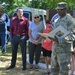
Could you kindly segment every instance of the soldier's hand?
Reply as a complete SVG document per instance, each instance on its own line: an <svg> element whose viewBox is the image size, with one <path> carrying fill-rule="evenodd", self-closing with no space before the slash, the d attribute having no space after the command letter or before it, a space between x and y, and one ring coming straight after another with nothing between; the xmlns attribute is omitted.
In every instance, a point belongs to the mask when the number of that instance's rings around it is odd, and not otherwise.
<svg viewBox="0 0 75 75"><path fill-rule="evenodd" d="M59 44L61 44L63 42L64 38L65 37L61 36L60 37L57 35L55 35L55 37Z"/></svg>

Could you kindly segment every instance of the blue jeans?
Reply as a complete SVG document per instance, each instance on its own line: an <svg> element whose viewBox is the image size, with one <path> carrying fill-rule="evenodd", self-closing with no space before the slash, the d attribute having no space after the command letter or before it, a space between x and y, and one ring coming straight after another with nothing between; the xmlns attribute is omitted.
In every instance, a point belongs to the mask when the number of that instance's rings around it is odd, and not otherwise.
<svg viewBox="0 0 75 75"><path fill-rule="evenodd" d="M5 41L6 37L5 30L4 32L0 32L0 41L2 48L2 52L5 52L6 48L6 39Z"/></svg>

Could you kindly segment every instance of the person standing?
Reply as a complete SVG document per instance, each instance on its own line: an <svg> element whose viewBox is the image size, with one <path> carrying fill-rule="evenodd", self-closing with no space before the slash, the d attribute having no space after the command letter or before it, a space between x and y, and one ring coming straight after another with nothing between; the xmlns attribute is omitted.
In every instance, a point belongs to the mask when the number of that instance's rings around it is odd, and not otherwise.
<svg viewBox="0 0 75 75"><path fill-rule="evenodd" d="M8 70L14 68L16 64L17 53L18 45L20 44L22 56L22 58L23 64L22 62L23 67L22 70L26 70L26 42L28 38L28 29L29 23L28 19L23 16L23 9L22 8L18 8L17 11L17 16L16 17L12 19L10 27L10 32L11 40L12 50L12 54L11 65L6 69Z"/></svg>
<svg viewBox="0 0 75 75"><path fill-rule="evenodd" d="M7 14L3 12L3 8L4 7L0 6L0 41L2 48L2 53L5 53L6 49L6 34L7 28L6 24L8 21Z"/></svg>
<svg viewBox="0 0 75 75"><path fill-rule="evenodd" d="M50 58L51 58L52 48L53 41L51 39L47 38L48 39L44 38L42 40L42 46L43 56L45 57L45 61L47 70L44 74L45 75L49 75L50 72L49 65L51 61ZM52 23L51 25L49 21L46 21L46 29L42 32L45 33L50 33L52 30Z"/></svg>
<svg viewBox="0 0 75 75"><path fill-rule="evenodd" d="M10 14L6 17L8 17L8 21L6 25L7 25L7 30L9 33L10 29L10 25L12 16Z"/></svg>
<svg viewBox="0 0 75 75"><path fill-rule="evenodd" d="M54 25L55 22L55 20L56 22L59 17L58 13L57 12L54 16L53 14L52 20L51 18L52 28L54 28L55 23Z"/></svg>
<svg viewBox="0 0 75 75"><path fill-rule="evenodd" d="M70 40L73 40L69 38L72 38L72 32L75 32L73 30L75 27L75 19L68 13L67 12L67 3L65 2L59 2L57 5L57 9L56 7L57 13L58 13L60 17L58 19L55 23L55 27L53 28L56 28L60 25L68 31L71 33L67 36L68 38L69 39L64 38L66 37L60 36L55 35L55 38L57 41L53 43L52 51L51 62L51 75L60 75L58 74L63 75L68 75L69 71L69 66L68 65L70 64L71 52L71 45Z"/></svg>
<svg viewBox="0 0 75 75"><path fill-rule="evenodd" d="M71 67L70 65L71 70L70 75L74 75L75 67L75 39L73 42L73 49L71 59Z"/></svg>
<svg viewBox="0 0 75 75"><path fill-rule="evenodd" d="M39 34L37 33L42 32L43 32L44 28L44 25L40 22L40 18L39 14L34 14L34 22L32 22L29 26L29 40L28 44L29 58L30 66L30 70L33 69L33 61L35 60L35 68L37 71L39 67L38 64L40 59L41 49L41 40L42 40ZM35 59L34 58L35 55Z"/></svg>

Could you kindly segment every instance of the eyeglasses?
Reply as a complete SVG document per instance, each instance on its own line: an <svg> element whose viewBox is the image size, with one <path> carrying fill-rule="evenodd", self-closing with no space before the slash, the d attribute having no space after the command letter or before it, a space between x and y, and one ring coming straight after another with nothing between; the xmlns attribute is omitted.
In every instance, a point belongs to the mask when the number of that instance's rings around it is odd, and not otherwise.
<svg viewBox="0 0 75 75"><path fill-rule="evenodd" d="M40 17L38 16L34 17L35 19Z"/></svg>

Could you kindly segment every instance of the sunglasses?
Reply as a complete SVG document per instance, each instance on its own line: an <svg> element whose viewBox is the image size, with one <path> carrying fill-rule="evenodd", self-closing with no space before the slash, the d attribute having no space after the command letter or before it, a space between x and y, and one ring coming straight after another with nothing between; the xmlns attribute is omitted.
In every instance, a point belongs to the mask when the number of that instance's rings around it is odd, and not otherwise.
<svg viewBox="0 0 75 75"><path fill-rule="evenodd" d="M57 9L58 12L60 12L64 10L65 9Z"/></svg>
<svg viewBox="0 0 75 75"><path fill-rule="evenodd" d="M39 18L39 16L35 16L37 17L33 17L35 18Z"/></svg>

